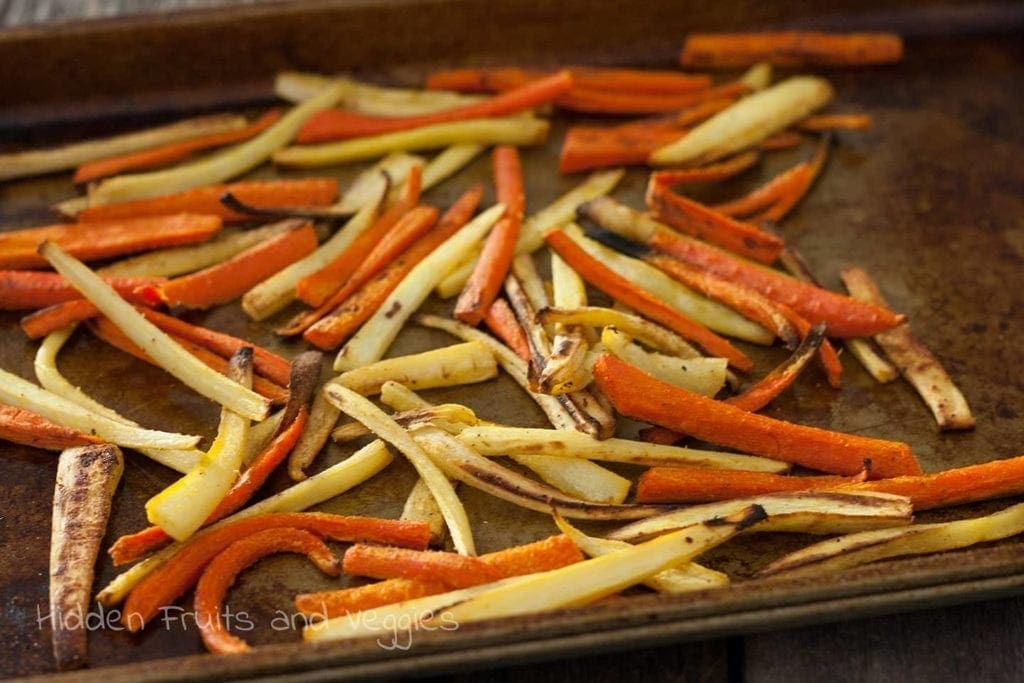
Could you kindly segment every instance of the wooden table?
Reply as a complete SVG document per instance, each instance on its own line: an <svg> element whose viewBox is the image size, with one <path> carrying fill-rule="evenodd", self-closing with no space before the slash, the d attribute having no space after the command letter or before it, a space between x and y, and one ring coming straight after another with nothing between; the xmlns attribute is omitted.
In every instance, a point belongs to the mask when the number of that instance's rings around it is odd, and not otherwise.
<svg viewBox="0 0 1024 683"><path fill-rule="evenodd" d="M865 681L949 681L953 680L1016 681L1024 676L1024 648L1019 641L1024 629L1024 597L846 622L841 614L834 615L834 623L690 643L672 644L654 648L600 654L555 662L524 664L509 662L506 667L485 672L475 671L458 674L453 680L474 680L484 674L489 680L539 680L642 681L663 680L708 681ZM259 0L0 0L0 26L82 18L254 2ZM451 675L436 680L452 680Z"/></svg>

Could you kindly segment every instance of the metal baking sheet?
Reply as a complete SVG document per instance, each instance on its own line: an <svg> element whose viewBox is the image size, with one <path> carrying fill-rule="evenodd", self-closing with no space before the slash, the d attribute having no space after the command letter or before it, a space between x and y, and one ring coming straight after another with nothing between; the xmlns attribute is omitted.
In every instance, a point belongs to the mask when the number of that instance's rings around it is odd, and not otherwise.
<svg viewBox="0 0 1024 683"><path fill-rule="evenodd" d="M928 471L1024 453L1024 358L1021 290L1024 283L1024 133L1017 124L1024 59L1020 11L1009 5L932 6L918 2L891 2L882 9L853 2L836 3L825 16L801 3L724 2L681 9L674 3L515 2L390 0L376 4L307 2L68 26L54 30L17 29L0 36L0 147L13 149L141 126L187 113L230 107L246 110L270 100L269 78L279 68L349 71L388 83L416 83L431 66L479 63L616 63L669 68L686 30L758 26L891 27L909 34L907 60L896 67L824 72L838 88L837 110L868 112L877 122L870 132L842 134L826 172L783 229L829 286L843 263L857 262L876 277L895 308L910 315L916 334L935 350L964 390L979 422L973 433L939 435L918 397L902 382L878 386L848 358L842 391L831 390L815 366L765 412L771 416L910 443ZM801 580L743 581L759 567L808 541L806 537L758 534L715 550L710 562L738 579L731 589L674 599L640 595L585 608L462 627L453 632L417 634L411 642L369 641L305 646L290 620L294 593L333 585L301 560L273 557L243 576L229 597L232 607L246 612L254 627L242 634L259 648L246 657L205 656L184 600L145 632L133 636L115 629L113 615L98 615L89 645L93 669L68 676L85 679L217 679L253 676L329 678L421 673L751 631L1019 592L1024 581L1024 556L1019 540ZM50 505L56 461L54 455L0 443L0 636L8 646L0 677L52 672L46 592ZM146 425L211 434L217 410L169 378L79 332L59 359L64 373L99 399ZM464 496L483 552L549 535L555 528L543 517L467 489ZM11 228L52 222L47 205L75 193L67 174L0 184L0 227ZM465 401L485 417L527 425L544 425L543 416L508 378L483 385L429 393L432 399ZM145 523L143 502L175 478L171 472L131 453L106 542ZM398 459L386 473L321 508L337 512L396 516L414 478L411 468ZM579 181L554 172L565 119L557 118L548 146L523 152L529 206L537 209ZM269 332L274 322L252 324L235 305L185 317L294 355L302 344L280 342ZM15 314L0 314L0 366L30 378L35 347L21 335ZM810 152L806 147L770 156L762 166L726 187L701 190L707 200L744 190ZM489 163L483 158L425 198L443 207L471 182L489 182ZM389 352L396 355L453 342L444 335L410 327ZM919 515L925 521L969 516L1000 508L1005 501ZM615 196L642 206L643 172L631 171ZM781 349L750 349L765 370L785 356ZM97 568L99 586L117 574L104 557ZM345 182L360 169L354 166L322 169ZM335 462L347 452L333 446L317 466ZM269 489L288 484L280 475Z"/></svg>

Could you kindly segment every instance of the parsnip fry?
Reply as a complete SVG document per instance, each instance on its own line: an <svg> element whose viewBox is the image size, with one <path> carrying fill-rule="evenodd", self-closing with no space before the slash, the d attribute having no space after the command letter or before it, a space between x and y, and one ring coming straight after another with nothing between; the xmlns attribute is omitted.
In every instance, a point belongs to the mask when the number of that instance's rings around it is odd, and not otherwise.
<svg viewBox="0 0 1024 683"><path fill-rule="evenodd" d="M274 163L285 166L307 168L347 163L375 157L391 152L434 149L456 144L509 145L525 146L542 144L546 138L550 125L547 121L522 117L506 117L506 118L476 119L458 122L428 125L409 130L318 145L305 145L283 149L273 155Z"/></svg>
<svg viewBox="0 0 1024 683"><path fill-rule="evenodd" d="M378 208L388 187L387 181L374 187L376 194L368 194L366 202L348 222L317 248L313 253L283 269L249 290L242 298L242 308L253 320L263 320L284 308L296 298L296 285L299 280L320 270L342 253L363 232L373 224Z"/></svg>
<svg viewBox="0 0 1024 683"><path fill-rule="evenodd" d="M337 378L337 382L363 395L377 394L386 381L398 382L412 389L421 389L477 383L497 376L497 363L488 348L479 342L467 342L421 353L382 360L347 371Z"/></svg>
<svg viewBox="0 0 1024 683"><path fill-rule="evenodd" d="M815 544L780 558L761 571L759 576L768 576L784 572L801 571L827 572L845 569L893 557L941 552L999 540L1024 533L1024 504L1018 504L990 515L958 521L917 525L896 529L889 529L861 532Z"/></svg>
<svg viewBox="0 0 1024 683"><path fill-rule="evenodd" d="M431 423L451 433L457 434L470 425L476 424L477 420L472 410L465 406L457 404L443 404L424 408L397 412L391 415L392 419L404 427L408 428L413 424ZM357 422L349 422L338 427L331 432L331 439L338 443L344 443L366 436L371 433L365 426ZM388 383L403 386L392 382Z"/></svg>
<svg viewBox="0 0 1024 683"><path fill-rule="evenodd" d="M912 335L909 323L905 323L875 336L875 340L925 402L941 430L968 430L975 428L975 420L964 396L934 354ZM865 271L854 267L846 267L841 272L841 278L853 297L865 302L887 307L888 305L877 286Z"/></svg>
<svg viewBox="0 0 1024 683"><path fill-rule="evenodd" d="M71 326L51 333L44 338L37 351L34 361L34 368L37 379L42 387L53 394L60 396L88 411L132 427L139 427L136 423L122 416L115 411L97 401L67 380L60 372L56 363L56 356L75 329ZM184 474L196 466L203 454L197 449L175 449L135 447L139 451L157 462Z"/></svg>
<svg viewBox="0 0 1024 683"><path fill-rule="evenodd" d="M450 145L428 162L423 169L421 184L423 192L438 185L456 173L471 162L484 151L485 145L470 143ZM392 191L389 200L393 201L400 189L396 186Z"/></svg>
<svg viewBox="0 0 1024 683"><path fill-rule="evenodd" d="M305 122L316 113L333 105L345 95L347 88L344 84L331 84L281 117L278 121L254 138L196 161L168 169L147 173L119 176L101 182L89 195L90 205L101 205L172 193L206 185L219 183L244 173L263 162L276 150L288 144Z"/></svg>
<svg viewBox="0 0 1024 683"><path fill-rule="evenodd" d="M426 483L442 511L455 548L461 554L476 555L470 524L465 511L450 481L407 431L368 400L351 390L336 384L329 384L324 390L327 400L341 411L365 425L379 437L390 443L403 453Z"/></svg>
<svg viewBox="0 0 1024 683"><path fill-rule="evenodd" d="M765 518L765 510L753 505L714 524L699 524L626 549L557 569L532 575L513 585L506 585L474 596L445 610L446 616L459 624L486 619L493 619L585 604L617 592L670 568L689 561L703 552L726 541Z"/></svg>
<svg viewBox="0 0 1024 683"><path fill-rule="evenodd" d="M730 580L727 575L691 562L675 567L669 568L651 576L643 581L645 585L659 592L674 595L728 585ZM590 557L599 557L632 547L629 543L588 536L574 527L561 517L556 515L555 520L557 525L562 532L571 538L584 554Z"/></svg>
<svg viewBox="0 0 1024 683"><path fill-rule="evenodd" d="M123 456L118 448L106 444L64 450L61 454L58 463L53 509L50 551L49 589L50 609L53 626L53 652L59 671L86 666L88 657L86 618L90 603L89 599L99 547L105 533L113 496L123 472Z"/></svg>
<svg viewBox="0 0 1024 683"><path fill-rule="evenodd" d="M269 513L302 511L343 493L375 475L391 462L392 457L382 441L375 440L341 462L307 479L238 512L198 532L196 537L246 517ZM97 594L96 600L105 607L112 607L121 603L132 589L143 579L164 563L180 549L181 544L173 543L119 575Z"/></svg>
<svg viewBox="0 0 1024 683"><path fill-rule="evenodd" d="M680 359L655 352L647 352L632 342L631 338L613 327L606 327L601 336L601 342L608 352L669 383L712 398L725 386L728 360L722 358L708 358Z"/></svg>
<svg viewBox="0 0 1024 683"><path fill-rule="evenodd" d="M545 367L538 378L539 386L548 387L551 393L561 393L586 387L592 379L586 362L588 347L582 327L558 325L552 340L552 352ZM585 307L587 303L586 287L583 279L556 254L552 253L551 261L552 279L552 298L555 306L567 308ZM543 323L536 321L537 324L543 327Z"/></svg>
<svg viewBox="0 0 1024 683"><path fill-rule="evenodd" d="M789 467L786 463L759 457L654 444L617 438L599 440L578 432L490 425L469 426L459 433L458 439L481 454L490 456L536 454L561 456L642 465L682 465L778 473L787 471Z"/></svg>
<svg viewBox="0 0 1024 683"><path fill-rule="evenodd" d="M153 360L159 366L202 395L250 419L261 420L267 415L270 405L268 400L211 369L147 320L91 270L52 243L47 242L40 246L40 252L55 268ZM171 447L188 447L179 444Z"/></svg>
<svg viewBox="0 0 1024 683"><path fill-rule="evenodd" d="M401 152L396 152L386 156L369 168L361 172L352 182L339 201L333 208L340 213L355 213L365 205L378 201L384 190L401 188L412 166L426 167L427 161L422 157Z"/></svg>
<svg viewBox="0 0 1024 683"><path fill-rule="evenodd" d="M912 518L912 507L908 498L886 494L873 493L849 495L844 492L809 492L777 493L693 506L671 512L624 526L608 535L610 539L632 542L691 525L700 521L719 518L751 504L761 505L768 514L768 519L757 525L756 531L791 532L828 535L870 529L882 529L909 524Z"/></svg>
<svg viewBox="0 0 1024 683"><path fill-rule="evenodd" d="M238 477L249 433L249 420L225 408L222 412L218 434L211 447L193 470L147 501L146 510L149 522L161 528L176 541L184 541L202 526ZM252 347L243 347L233 357L228 369L228 377L248 388L252 385Z"/></svg>
<svg viewBox="0 0 1024 683"><path fill-rule="evenodd" d="M481 101L485 97L445 91L381 87L342 77L333 78L316 74L297 72L279 72L275 80L275 91L278 96L293 102L300 102L310 98L333 81L345 83L349 90L343 100L344 107L368 115L398 117L428 114Z"/></svg>
<svg viewBox="0 0 1024 683"><path fill-rule="evenodd" d="M422 478L418 478L406 499L400 519L408 521L421 521L427 523L430 529L431 541L433 545L439 545L443 542L446 528L443 514L428 486Z"/></svg>
<svg viewBox="0 0 1024 683"><path fill-rule="evenodd" d="M742 99L685 134L679 140L652 153L649 160L654 165L686 164L697 165L716 160L754 145L809 115L829 102L834 93L831 85L824 79L807 76L795 76Z"/></svg>
<svg viewBox="0 0 1024 683"><path fill-rule="evenodd" d="M504 206L497 204L476 217L414 267L374 314L346 344L339 352L334 363L335 370L343 371L371 363L380 359L390 346L405 322L426 299L431 291L445 274L476 244L480 241L504 212Z"/></svg>
<svg viewBox="0 0 1024 683"><path fill-rule="evenodd" d="M590 327L614 327L646 345L652 348L683 360L702 358L699 351L676 333L653 322L634 314L610 308L591 306L576 308L549 308L538 311L537 315L538 321L542 324L580 325Z"/></svg>
<svg viewBox="0 0 1024 683"><path fill-rule="evenodd" d="M181 141L191 138L239 130L247 125L246 117L235 115L214 115L186 120L146 130L106 138L74 143L51 149L35 150L0 155L0 180L31 176L74 168L88 162Z"/></svg>

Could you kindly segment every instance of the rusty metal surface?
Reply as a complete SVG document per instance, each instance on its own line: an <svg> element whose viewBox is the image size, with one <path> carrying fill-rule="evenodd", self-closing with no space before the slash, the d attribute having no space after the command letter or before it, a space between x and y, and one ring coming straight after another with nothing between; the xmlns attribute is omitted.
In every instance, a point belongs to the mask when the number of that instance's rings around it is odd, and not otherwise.
<svg viewBox="0 0 1024 683"><path fill-rule="evenodd" d="M909 41L907 62L891 68L828 73L838 91L838 110L871 112L877 123L871 132L842 134L827 170L809 196L782 228L829 286L843 263L856 262L873 274L896 309L908 313L917 335L935 351L961 386L979 422L972 433L939 435L918 397L902 382L879 386L847 358L843 390L833 392L815 366L765 412L769 415L850 432L908 441L929 471L1024 453L1024 319L1021 293L1024 277L1024 132L1017 124L1024 70L1024 43L1017 34L957 37L929 36ZM298 631L285 623L294 593L334 585L299 558L274 557L242 576L229 598L234 609L245 611L254 628L240 633L262 648L245 658L190 657L203 651L193 624L175 610L136 637L117 631L111 614L91 635L92 670L78 677L209 678L320 670L323 676L393 674L477 663L501 651L504 661L713 635L1018 592L1024 579L1024 554L1017 539L973 550L878 565L803 581L742 582L759 567L808 540L792 535L754 535L716 550L711 563L740 579L732 589L676 600L638 596L604 605L420 636L411 651L385 650L374 642L301 647ZM45 613L50 504L56 457L0 442L0 635L7 647L0 676L42 674L52 670ZM607 42L619 6L595 7L585 20L571 13L583 5L569 3L564 25L591 27L591 41L549 42L551 28L523 21L506 28L527 47L521 55L467 36L462 47L420 37L408 53L395 49L375 74L414 82L426 62L443 53L454 63L480 60L630 62L669 67L685 23L676 18L659 28L655 12L625 19L629 31L649 30L645 46ZM217 411L167 376L78 333L60 358L62 371L96 397L148 426L211 434ZM238 26L237 50L260 50L272 16L284 27L314 24L319 11L336 20L348 10L356 26L380 14L411 32L421 24L400 2L376 6L307 4L258 12L204 13L163 27L168 41L194 29L212 35L230 19ZM552 534L550 519L468 490L464 496L482 552ZM134 105L150 113L127 121L137 126L159 119L145 97L115 109L81 109L94 122L51 126L26 134L11 111L18 101L8 89L0 106L0 145L13 147L121 128ZM130 453L106 542L144 524L144 501L174 479L172 472ZM74 194L66 175L0 185L0 226L8 228L48 222L47 204ZM478 387L430 392L430 399L465 401L485 417L525 425L543 425L542 415L507 377ZM414 478L411 468L399 460L384 474L321 508L330 511L395 517ZM315 41L259 62L248 71L215 70L207 83L225 82L221 95L231 99L278 66L341 68L354 64ZM529 207L538 208L579 180L557 176L554 169L564 121L559 120L547 148L524 152ZM268 324L250 323L235 304L187 318L295 354L302 345L275 341ZM51 73L52 65L29 60L55 45L53 36L0 35L0 55L21 55L21 70L66 83L77 71ZM16 328L17 315L0 313L0 366L31 379L34 347ZM96 44L114 45L127 23L100 26L60 49L90 58L93 71L105 63ZM724 188L707 189L705 199L741 191L809 153L804 149L773 155L759 168ZM489 163L483 158L426 199L444 206L472 181L489 181ZM447 336L410 328L390 351L391 356L451 342ZM66 117L78 110L56 104L58 87L50 82L38 98L23 90L24 100ZM1000 502L920 515L924 521L968 516L1000 508ZM616 196L640 207L644 175L632 171ZM738 3L719 3L692 21L709 26L730 26L722 6L745 8ZM784 3L747 20L774 21L804 13ZM754 350L762 372L784 357L780 349ZM539 2L523 10L519 19L534 19L554 10ZM429 15L448 4L480 11L479 3L423 3ZM96 571L100 586L117 573L104 558ZM385 58L367 47L350 47L360 61ZM181 72L152 77L164 92ZM334 447L317 464L324 467L346 453ZM325 169L345 181L359 168ZM513 12L510 4L498 4L495 12ZM271 482L275 490L287 484L282 476ZM132 82L126 74L111 92ZM143 90L147 74L134 74Z"/></svg>

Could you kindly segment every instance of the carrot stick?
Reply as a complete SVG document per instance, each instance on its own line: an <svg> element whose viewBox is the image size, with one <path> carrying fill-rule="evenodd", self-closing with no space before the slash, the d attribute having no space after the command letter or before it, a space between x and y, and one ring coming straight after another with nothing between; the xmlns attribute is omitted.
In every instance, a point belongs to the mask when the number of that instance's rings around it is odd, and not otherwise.
<svg viewBox="0 0 1024 683"><path fill-rule="evenodd" d="M792 278L782 273L738 259L725 251L678 233L664 229L655 231L648 242L650 246L680 260L710 271L732 282L746 286L777 302L789 306L811 323L826 322L829 336L842 337L870 336L900 324L906 318L882 307L866 304L853 299Z"/></svg>
<svg viewBox="0 0 1024 683"><path fill-rule="evenodd" d="M299 227L277 235L253 246L227 260L199 271L158 284L146 287L144 291L155 296L157 300L168 305L202 309L232 301L242 296L245 292L283 268L313 252L317 247L317 237L311 223L302 223Z"/></svg>
<svg viewBox="0 0 1024 683"><path fill-rule="evenodd" d="M828 151L831 145L831 139L830 134L826 134L821 140L812 158L805 163L806 170L798 175L798 179L776 201L773 205L755 216L753 220L758 221L779 221L804 197L820 174L828 155Z"/></svg>
<svg viewBox="0 0 1024 683"><path fill-rule="evenodd" d="M744 392L736 396L726 399L726 403L750 412L756 412L768 404L795 381L825 340L824 335L825 329L824 325L817 325L811 333L806 335L800 345L789 358Z"/></svg>
<svg viewBox="0 0 1024 683"><path fill-rule="evenodd" d="M847 484L837 487L836 490L849 491L867 490L910 497L915 511L947 507L1024 494L1024 455L1011 458L962 467L936 473L913 476L903 476L870 482Z"/></svg>
<svg viewBox="0 0 1024 683"><path fill-rule="evenodd" d="M579 86L575 86L566 93L555 100L555 104L562 109L581 113L619 115L665 113L687 108L709 101L741 95L749 91L749 86L739 82L731 82L703 90L687 93L671 94L649 93L633 91L615 91Z"/></svg>
<svg viewBox="0 0 1024 683"><path fill-rule="evenodd" d="M767 264L772 263L778 256L785 244L778 236L762 230L754 225L737 221L697 202L672 192L668 184L676 174L668 171L665 175L653 174L648 184L645 198L647 205L657 219L682 232L702 239L729 250L734 253Z"/></svg>
<svg viewBox="0 0 1024 683"><path fill-rule="evenodd" d="M837 389L841 386L842 365L837 352L829 340L824 338L818 350L818 355L830 386ZM806 339L812 329L812 324L791 308L783 304L779 304L779 308L786 314L788 318L796 327L802 338Z"/></svg>
<svg viewBox="0 0 1024 683"><path fill-rule="evenodd" d="M439 123L480 118L504 116L550 102L567 91L572 86L573 80L568 71L560 71L551 75L525 82L519 86L505 91L485 101L445 110L433 114L405 117L373 117L335 109L325 110L314 116L302 127L296 139L298 143L305 144L382 134Z"/></svg>
<svg viewBox="0 0 1024 683"><path fill-rule="evenodd" d="M873 127L873 117L865 114L821 114L811 116L798 123L797 127L801 130L812 132L821 132L837 130L865 130Z"/></svg>
<svg viewBox="0 0 1024 683"><path fill-rule="evenodd" d="M721 470L693 467L652 467L640 476L637 486L637 501L641 503L697 503L712 502L779 492L829 489L851 482L850 478L832 475L816 476L792 476L760 472L733 470Z"/></svg>
<svg viewBox="0 0 1024 683"><path fill-rule="evenodd" d="M454 317L473 327L478 325L495 299L506 277L515 253L515 247L521 227L525 206L522 172L517 148L510 146L497 146L492 155L497 201L505 206L505 213L488 235L476 264L459 297L454 310Z"/></svg>
<svg viewBox="0 0 1024 683"><path fill-rule="evenodd" d="M283 552L305 554L316 567L329 576L335 577L341 574L340 563L329 548L320 538L304 530L286 527L258 532L234 542L216 556L204 570L196 588L194 603L196 621L203 641L210 652L223 654L247 652L251 649L245 641L231 634L223 625L221 607L228 590L242 571L264 557Z"/></svg>
<svg viewBox="0 0 1024 683"><path fill-rule="evenodd" d="M255 372L281 386L287 386L290 380L291 364L288 360L247 340L242 339L204 327L191 324L178 318L151 309L139 308L139 312L151 322L164 331L178 338L185 339L228 359L241 347L246 346L253 348L253 367Z"/></svg>
<svg viewBox="0 0 1024 683"><path fill-rule="evenodd" d="M149 526L139 531L121 536L112 544L108 551L114 566L119 566L140 560L152 552L170 543L172 539L163 529L157 526Z"/></svg>
<svg viewBox="0 0 1024 683"><path fill-rule="evenodd" d="M62 276L53 272L18 270L0 270L0 311L31 310L81 298L80 292ZM107 276L102 279L122 296L130 295L138 286L163 282L164 278Z"/></svg>
<svg viewBox="0 0 1024 683"><path fill-rule="evenodd" d="M720 162L700 167L658 171L651 173L650 183L668 187L677 184L707 182L714 182L730 178L755 165L760 159L760 154L755 151L748 151Z"/></svg>
<svg viewBox="0 0 1024 683"><path fill-rule="evenodd" d="M704 75L679 73L675 71L665 71L574 66L568 68L573 84L589 88L603 90L641 92L656 94L677 94L710 88L711 79ZM427 76L426 88L470 92L483 92L508 89L522 83L544 78L548 72L513 68L468 68L433 72Z"/></svg>
<svg viewBox="0 0 1024 683"><path fill-rule="evenodd" d="M731 366L743 371L749 371L753 365L750 359L724 339L616 273L589 255L561 230L553 230L545 235L546 242L584 279L613 298L671 329L681 336L698 344L710 354L727 358Z"/></svg>
<svg viewBox="0 0 1024 683"><path fill-rule="evenodd" d="M297 595L295 601L296 608L304 614L329 618L448 591L448 585L440 581L399 578L391 578L380 582L354 588ZM500 578L507 578L556 569L583 560L582 553L567 536L557 535L533 543L509 548L475 558L488 567Z"/></svg>
<svg viewBox="0 0 1024 683"><path fill-rule="evenodd" d="M484 320L489 329L521 358L529 364L531 355L525 334L514 313L504 298L498 298L490 305Z"/></svg>
<svg viewBox="0 0 1024 683"><path fill-rule="evenodd" d="M684 436L668 429L658 426L651 426L639 430L638 436L641 441L648 443L663 445L674 445Z"/></svg>
<svg viewBox="0 0 1024 683"><path fill-rule="evenodd" d="M231 543L259 531L292 527L308 531L328 540L343 542L369 542L395 545L420 549L426 548L430 539L429 526L423 522L418 522L306 512L302 513L275 513L251 516L201 532L188 541L166 562L147 576L134 588L125 601L122 622L129 631L138 631L157 614L160 607L171 603L195 584L210 561Z"/></svg>
<svg viewBox="0 0 1024 683"><path fill-rule="evenodd" d="M285 180L262 180L213 185L152 198L91 207L85 209L77 215L80 222L91 222L147 216L158 216L182 212L199 213L218 216L228 222L250 220L251 216L230 210L221 203L220 197L228 192L246 204L263 208L285 208L299 206L328 206L336 200L338 195L338 184L334 178L305 178Z"/></svg>
<svg viewBox="0 0 1024 683"><path fill-rule="evenodd" d="M48 266L48 262L35 252L43 241L55 242L65 251L83 261L92 261L162 247L197 243L208 239L221 229L222 221L217 216L180 213L179 214L129 219L118 219L88 224L63 224L17 230L0 233L0 268L35 268Z"/></svg>
<svg viewBox="0 0 1024 683"><path fill-rule="evenodd" d="M471 188L445 212L435 228L422 237L401 256L362 285L330 313L308 328L302 335L305 340L323 350L333 350L359 328L380 306L413 268L436 248L460 229L471 217L481 196L479 188Z"/></svg>
<svg viewBox="0 0 1024 683"><path fill-rule="evenodd" d="M343 567L346 574L382 579L400 578L442 583L451 588L469 587L498 580L501 575L480 558L447 552L425 550L421 551L389 547L358 545L353 545L345 553Z"/></svg>
<svg viewBox="0 0 1024 683"><path fill-rule="evenodd" d="M79 166L73 178L74 183L81 184L125 172L168 165L185 158L195 152L244 141L260 133L279 119L281 115L281 109L272 109L257 120L239 130L203 136L146 150L103 159Z"/></svg>
<svg viewBox="0 0 1024 683"><path fill-rule="evenodd" d="M651 126L613 127L572 126L566 133L559 157L559 172L565 174L605 167L627 165L645 165L652 151L676 141L685 131L669 125L660 127Z"/></svg>
<svg viewBox="0 0 1024 683"><path fill-rule="evenodd" d="M111 345L150 364L157 365L150 357L107 318L99 316L90 322L90 330L99 338ZM222 374L227 374L228 360L215 353L184 339L171 335L172 339L208 366ZM276 403L282 403L288 397L287 389L259 376L253 378L253 390Z"/></svg>
<svg viewBox="0 0 1024 683"><path fill-rule="evenodd" d="M411 249L410 245L404 245L400 252L398 245L405 241L405 234L380 241L341 287L332 294L314 310L301 313L283 326L274 331L281 336L291 336L300 334L340 306L360 288L367 284L373 276L385 269L403 255L402 251L408 253ZM467 190L450 208L446 215L463 216L472 215L482 198L483 187L476 185ZM446 233L447 227L442 231L439 226L440 233ZM447 220L442 216L441 223Z"/></svg>
<svg viewBox="0 0 1024 683"><path fill-rule="evenodd" d="M398 200L379 216L372 226L362 233L343 251L335 258L321 269L299 280L295 287L298 298L312 306L319 306L345 283L348 278L365 260L368 255L401 218L415 206L419 200L422 187L422 166L414 165L410 170Z"/></svg>
<svg viewBox="0 0 1024 683"><path fill-rule="evenodd" d="M11 406L0 404L0 440L47 450L63 450L69 448L93 444L102 442L97 437L85 434L52 422L32 412Z"/></svg>
<svg viewBox="0 0 1024 683"><path fill-rule="evenodd" d="M800 162L794 166L781 172L747 194L734 200L711 206L713 210L735 217L746 216L756 213L772 205L782 197L793 192L805 182L803 176L807 175L810 170L806 162Z"/></svg>
<svg viewBox="0 0 1024 683"><path fill-rule="evenodd" d="M743 68L762 61L768 61L777 66L798 67L814 65L833 66L857 66L893 63L902 60L903 46L900 36L892 33L833 33L802 31L735 33L694 33L687 36L680 55L680 65L689 68Z"/></svg>
<svg viewBox="0 0 1024 683"><path fill-rule="evenodd" d="M920 468L908 444L847 434L775 420L665 383L608 354L603 354L594 366L595 382L621 414L668 428L707 441L757 455L773 458L825 472L849 475L855 474L863 468L864 460L870 458L873 476L888 477L920 473Z"/></svg>
<svg viewBox="0 0 1024 683"><path fill-rule="evenodd" d="M24 316L19 323L24 333L32 340L39 339L58 329L85 321L100 315L99 311L91 301L81 298L53 305Z"/></svg>

